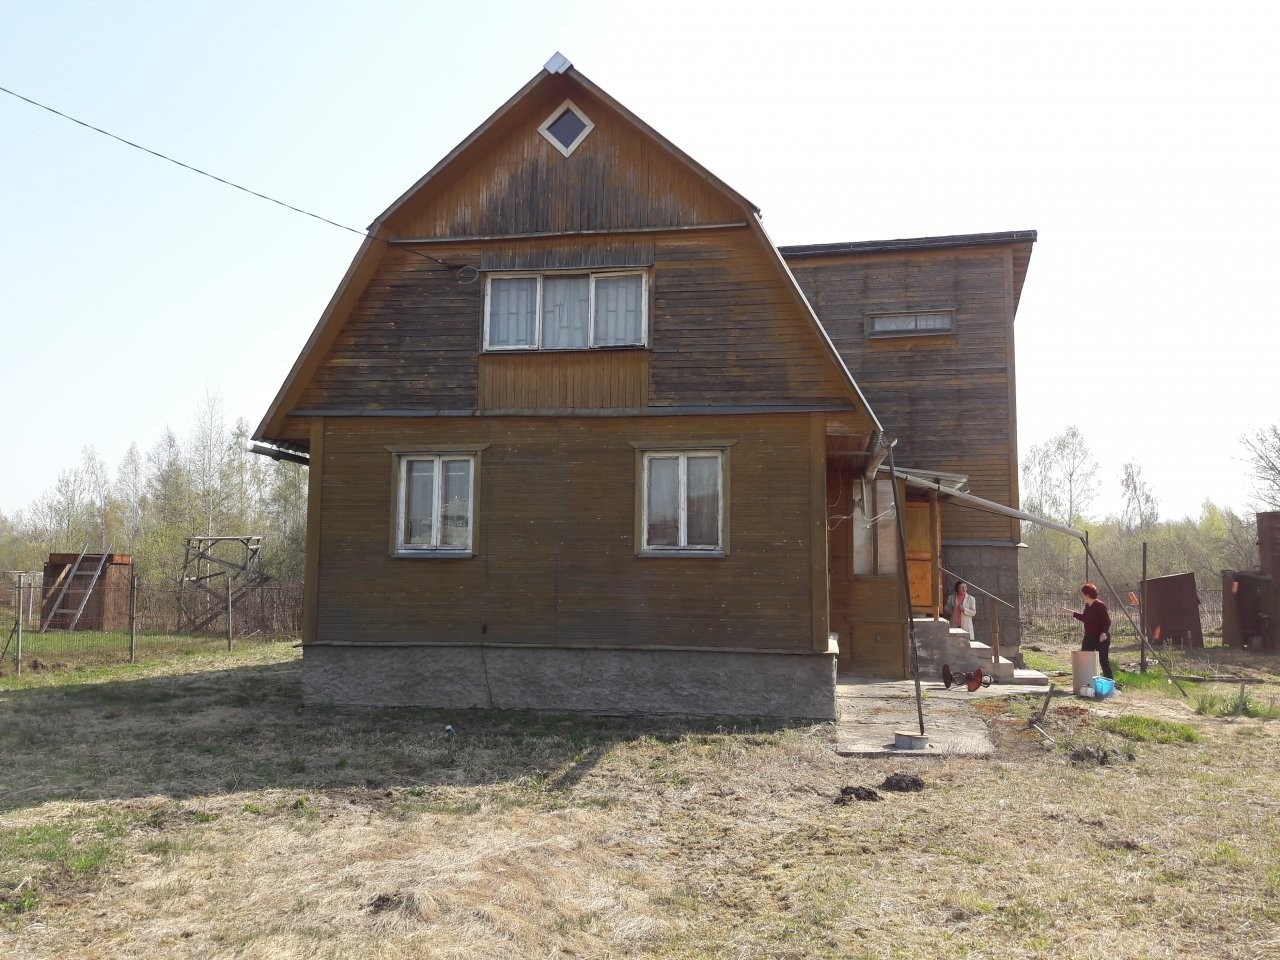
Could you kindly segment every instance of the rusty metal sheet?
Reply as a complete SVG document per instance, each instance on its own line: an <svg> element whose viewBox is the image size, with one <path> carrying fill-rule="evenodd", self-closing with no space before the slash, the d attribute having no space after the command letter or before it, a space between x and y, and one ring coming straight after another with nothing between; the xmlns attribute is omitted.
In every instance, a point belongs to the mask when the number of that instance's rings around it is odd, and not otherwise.
<svg viewBox="0 0 1280 960"><path fill-rule="evenodd" d="M1194 572L1147 579L1145 583L1147 608L1146 615L1146 627L1149 642L1202 648L1204 644L1200 612L1200 600L1196 586Z"/></svg>

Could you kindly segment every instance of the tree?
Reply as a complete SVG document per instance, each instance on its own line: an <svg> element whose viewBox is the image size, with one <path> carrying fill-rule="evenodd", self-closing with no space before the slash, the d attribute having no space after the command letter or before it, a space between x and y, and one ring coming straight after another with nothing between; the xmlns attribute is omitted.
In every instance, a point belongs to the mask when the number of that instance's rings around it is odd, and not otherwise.
<svg viewBox="0 0 1280 960"><path fill-rule="evenodd" d="M1249 452L1253 477L1255 494L1262 505L1274 510L1280 510L1280 424L1275 424L1241 438L1242 443Z"/></svg>
<svg viewBox="0 0 1280 960"><path fill-rule="evenodd" d="M1024 460L1023 475L1024 506L1028 511L1065 524L1070 524L1080 519L1096 497L1099 467L1077 426L1070 426L1041 445L1032 445Z"/></svg>
<svg viewBox="0 0 1280 960"><path fill-rule="evenodd" d="M1130 462L1124 465L1121 483L1124 501L1120 524L1127 533L1142 532L1152 527L1159 520L1159 508L1157 500L1141 476L1141 469L1137 464Z"/></svg>

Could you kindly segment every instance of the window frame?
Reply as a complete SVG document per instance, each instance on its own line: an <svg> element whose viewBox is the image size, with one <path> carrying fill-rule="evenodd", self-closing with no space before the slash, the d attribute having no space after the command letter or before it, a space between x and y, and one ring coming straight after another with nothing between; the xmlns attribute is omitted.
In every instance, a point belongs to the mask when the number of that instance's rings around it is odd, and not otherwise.
<svg viewBox="0 0 1280 960"><path fill-rule="evenodd" d="M935 310L893 311L872 313L867 315L867 324L866 335L868 339L933 336L949 336L955 334L955 317L953 309L939 309ZM922 330L917 327L907 330L875 330L876 321L883 319L912 317L918 324L919 317L945 317L949 325L944 329L935 328Z"/></svg>
<svg viewBox="0 0 1280 960"><path fill-rule="evenodd" d="M637 450L636 525L636 555L642 557L698 557L723 558L729 556L729 491L729 449L736 441L716 443L632 445ZM718 466L717 485L718 497L717 544L713 546L687 545L687 523L688 499L687 470L688 457L716 457ZM676 546L652 545L648 542L649 498L649 461L668 458L679 458L679 539L686 542Z"/></svg>
<svg viewBox="0 0 1280 960"><path fill-rule="evenodd" d="M391 447L392 459L390 555L399 558L468 558L478 555L478 507L481 451L486 445L476 447L452 447L400 449ZM404 536L407 505L407 480L409 463L431 461L435 463L432 504L432 521L433 543L429 545L407 544ZM467 523L467 543L460 546L441 545L443 497L443 465L450 461L464 461L470 464Z"/></svg>
<svg viewBox="0 0 1280 960"><path fill-rule="evenodd" d="M566 99L538 126L538 132L563 156L567 158L581 145L596 126L577 105L570 99ZM561 117L566 110L572 111L583 124L584 128L572 142L567 146L563 144L551 133L549 128Z"/></svg>
<svg viewBox="0 0 1280 960"><path fill-rule="evenodd" d="M487 274L485 284L482 350L487 353L534 352L567 352L589 350L613 350L646 349L649 345L650 321L650 284L649 271L641 267L590 271L585 270L492 272ZM583 276L588 278L588 333L586 346L550 347L544 346L543 318L543 282L546 277L563 278ZM639 276L641 283L641 318L639 342L619 344L596 344L596 283L598 279ZM490 343L491 326L492 284L494 280L513 280L517 279L536 279L537 283L534 325L534 343L530 345L495 346Z"/></svg>

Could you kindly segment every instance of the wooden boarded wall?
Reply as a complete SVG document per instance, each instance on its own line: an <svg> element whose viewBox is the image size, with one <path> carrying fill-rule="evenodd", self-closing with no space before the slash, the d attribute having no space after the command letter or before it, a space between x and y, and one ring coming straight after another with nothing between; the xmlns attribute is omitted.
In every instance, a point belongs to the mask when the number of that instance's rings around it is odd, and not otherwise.
<svg viewBox="0 0 1280 960"><path fill-rule="evenodd" d="M538 232L601 231L741 221L745 212L739 204L568 77L551 78L514 111L501 119L427 184L422 193L398 211L389 226L397 235L413 237L488 236ZM569 97L596 126L567 158L538 132L538 126Z"/></svg>
<svg viewBox="0 0 1280 960"><path fill-rule="evenodd" d="M1014 506L1018 503L1013 348L1013 270L1011 246L986 247L791 259L789 265L888 434L900 439L895 458L900 467L925 467L969 476L968 488L978 496ZM952 335L872 338L866 334L870 314L950 310L955 321ZM1018 522L947 504L943 509L943 531L946 539L1018 540Z"/></svg>
<svg viewBox="0 0 1280 960"><path fill-rule="evenodd" d="M804 313L787 292L785 277L772 254L748 228L657 235L640 244L629 238L595 238L577 247L532 241L428 247L429 254L454 265L506 267L536 263L562 270L635 266L637 260L651 260L650 344L642 350L550 351L482 354L485 277L446 268L405 248L390 249L295 407L301 411L531 409L782 404L848 408L851 404L846 388Z"/></svg>
<svg viewBox="0 0 1280 960"><path fill-rule="evenodd" d="M319 642L462 643L544 643L706 647L807 651L813 648L815 606L812 533L814 453L809 415L770 415L733 417L583 418L526 417L326 419L324 423L316 634ZM636 443L730 443L728 473L731 550L726 558L643 558L635 556ZM463 559L388 557L392 455L386 448L440 443L487 446L481 456L476 557Z"/></svg>

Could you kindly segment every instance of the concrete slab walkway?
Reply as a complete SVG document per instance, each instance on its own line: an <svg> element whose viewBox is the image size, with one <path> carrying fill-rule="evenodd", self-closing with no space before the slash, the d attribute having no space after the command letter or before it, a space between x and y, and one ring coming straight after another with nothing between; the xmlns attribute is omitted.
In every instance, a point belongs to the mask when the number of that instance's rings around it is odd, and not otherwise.
<svg viewBox="0 0 1280 960"><path fill-rule="evenodd" d="M938 681L922 682L924 722L928 745L923 749L901 749L894 746L896 730L918 733L919 729L913 682L909 680L889 680L841 675L838 679L837 698L840 715L837 727L837 753L842 756L894 755L899 756L993 755L996 750L985 723L972 706L973 699L1047 692L1044 686L1021 684L998 684L970 693L962 687L948 690Z"/></svg>

